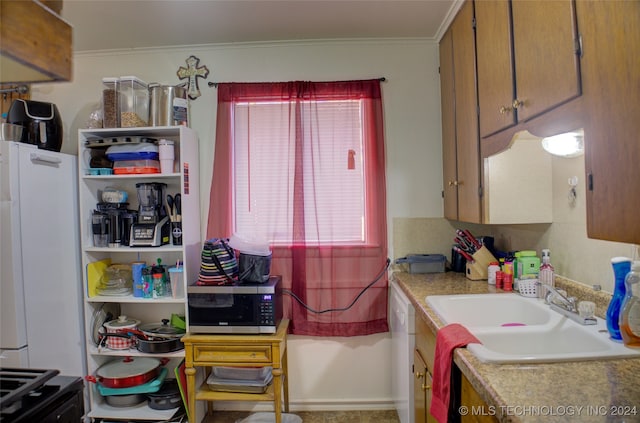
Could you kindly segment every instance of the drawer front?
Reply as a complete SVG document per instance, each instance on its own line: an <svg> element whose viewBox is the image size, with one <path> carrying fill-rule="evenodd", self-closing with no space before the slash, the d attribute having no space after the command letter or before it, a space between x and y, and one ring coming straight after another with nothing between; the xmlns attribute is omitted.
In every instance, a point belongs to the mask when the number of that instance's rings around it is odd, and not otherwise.
<svg viewBox="0 0 640 423"><path fill-rule="evenodd" d="M272 363L272 350L270 345L254 345L238 346L228 345L224 346L206 345L193 345L193 356L194 364L219 363L234 363L253 364Z"/></svg>

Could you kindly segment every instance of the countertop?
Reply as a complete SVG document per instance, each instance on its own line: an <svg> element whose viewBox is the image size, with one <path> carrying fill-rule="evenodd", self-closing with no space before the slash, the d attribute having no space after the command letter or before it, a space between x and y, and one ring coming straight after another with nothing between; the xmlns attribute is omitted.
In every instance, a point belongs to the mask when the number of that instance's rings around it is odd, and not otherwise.
<svg viewBox="0 0 640 423"><path fill-rule="evenodd" d="M464 348L457 348L453 360L487 404L487 410L475 410L476 414L493 414L502 422L640 422L640 358L553 363L509 364L491 364L482 362ZM426 303L424 298L429 295L474 294L502 292L484 281L470 281L460 273L411 274L404 272L394 272L392 277L406 294L415 307L416 316L421 315L434 333L444 325Z"/></svg>

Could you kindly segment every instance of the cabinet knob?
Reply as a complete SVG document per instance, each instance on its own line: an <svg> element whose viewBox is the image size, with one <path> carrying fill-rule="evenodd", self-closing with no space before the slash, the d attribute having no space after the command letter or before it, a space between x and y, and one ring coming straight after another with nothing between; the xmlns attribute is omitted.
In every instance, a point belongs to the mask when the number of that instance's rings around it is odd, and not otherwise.
<svg viewBox="0 0 640 423"><path fill-rule="evenodd" d="M499 113L503 115L510 113L513 109L511 106L503 106L499 109Z"/></svg>
<svg viewBox="0 0 640 423"><path fill-rule="evenodd" d="M524 106L525 102L522 100L514 99L513 104L513 108L516 109L517 109Z"/></svg>
<svg viewBox="0 0 640 423"><path fill-rule="evenodd" d="M422 384L421 387L423 391L426 391L431 390L431 385L428 385Z"/></svg>
<svg viewBox="0 0 640 423"><path fill-rule="evenodd" d="M417 372L414 374L416 379L422 379L425 375L425 373L421 372Z"/></svg>

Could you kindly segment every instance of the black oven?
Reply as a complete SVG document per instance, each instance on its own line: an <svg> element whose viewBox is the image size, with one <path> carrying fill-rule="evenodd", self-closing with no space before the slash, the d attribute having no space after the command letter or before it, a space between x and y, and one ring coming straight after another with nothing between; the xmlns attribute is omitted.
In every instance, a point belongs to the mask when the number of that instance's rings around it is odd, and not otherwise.
<svg viewBox="0 0 640 423"><path fill-rule="evenodd" d="M206 286L192 285L187 288L189 333L275 333L282 316L282 301L281 276L271 276L266 284L255 284L237 283L233 285L215 286Z"/></svg>

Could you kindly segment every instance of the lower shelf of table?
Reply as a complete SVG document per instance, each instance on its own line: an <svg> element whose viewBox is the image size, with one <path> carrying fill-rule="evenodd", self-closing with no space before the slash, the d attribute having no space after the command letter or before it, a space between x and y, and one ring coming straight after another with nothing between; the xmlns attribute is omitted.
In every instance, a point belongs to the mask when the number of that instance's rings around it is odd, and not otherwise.
<svg viewBox="0 0 640 423"><path fill-rule="evenodd" d="M217 391L211 390L205 382L197 391L196 394L196 400L209 401L274 401L275 398L273 382L269 385L264 393L251 393L231 392Z"/></svg>

